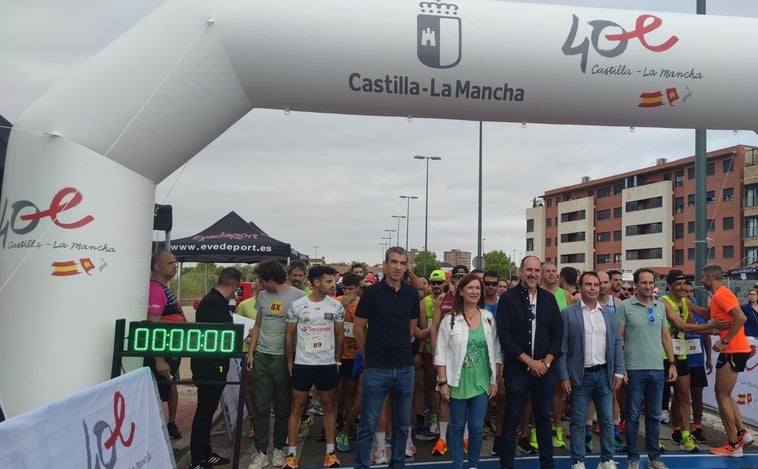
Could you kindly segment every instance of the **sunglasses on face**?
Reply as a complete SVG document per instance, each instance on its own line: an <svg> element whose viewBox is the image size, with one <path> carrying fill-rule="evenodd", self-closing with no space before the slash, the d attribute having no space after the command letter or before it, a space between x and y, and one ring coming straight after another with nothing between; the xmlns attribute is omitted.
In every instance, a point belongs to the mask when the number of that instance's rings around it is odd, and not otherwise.
<svg viewBox="0 0 758 469"><path fill-rule="evenodd" d="M488 281L483 281L484 285L490 287L496 287L498 284L498 282Z"/></svg>
<svg viewBox="0 0 758 469"><path fill-rule="evenodd" d="M430 281L430 284L433 285L441 285L445 282L443 281Z"/></svg>
<svg viewBox="0 0 758 469"><path fill-rule="evenodd" d="M459 274L454 274L453 277L457 279L459 279L463 278L466 274L462 273L457 273Z"/></svg>

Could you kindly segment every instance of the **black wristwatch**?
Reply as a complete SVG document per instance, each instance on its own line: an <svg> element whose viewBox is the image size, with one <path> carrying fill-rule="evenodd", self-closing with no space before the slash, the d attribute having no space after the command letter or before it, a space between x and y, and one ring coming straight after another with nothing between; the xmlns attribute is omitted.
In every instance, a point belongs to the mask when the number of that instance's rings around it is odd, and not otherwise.
<svg viewBox="0 0 758 469"><path fill-rule="evenodd" d="M730 340L723 338L720 340L722 341L724 345L728 345L730 341Z"/></svg>

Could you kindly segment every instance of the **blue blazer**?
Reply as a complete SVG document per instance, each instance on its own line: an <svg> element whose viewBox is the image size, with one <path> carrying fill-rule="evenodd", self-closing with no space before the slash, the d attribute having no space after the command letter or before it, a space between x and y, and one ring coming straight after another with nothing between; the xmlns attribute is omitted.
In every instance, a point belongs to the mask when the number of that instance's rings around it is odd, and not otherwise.
<svg viewBox="0 0 758 469"><path fill-rule="evenodd" d="M581 302L577 301L561 311L563 326L563 334L562 353L558 361L558 380L570 379L572 387L582 386L585 364L585 330ZM625 368L622 344L615 315L611 308L603 306L602 312L606 328L606 368L610 385L612 386L614 374L623 375Z"/></svg>

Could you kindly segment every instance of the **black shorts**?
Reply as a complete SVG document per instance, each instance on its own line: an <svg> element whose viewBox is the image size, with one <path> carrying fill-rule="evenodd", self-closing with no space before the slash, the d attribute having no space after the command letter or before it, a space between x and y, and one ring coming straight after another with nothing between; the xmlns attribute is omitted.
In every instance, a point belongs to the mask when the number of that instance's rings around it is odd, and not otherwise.
<svg viewBox="0 0 758 469"><path fill-rule="evenodd" d="M692 388L704 388L708 386L708 381L706 371L704 366L699 366L695 367L690 367L690 375L691 379L690 386Z"/></svg>
<svg viewBox="0 0 758 469"><path fill-rule="evenodd" d="M677 376L686 376L690 375L690 369L686 359L682 360L678 358L675 362L677 370ZM664 373L667 373L668 371L670 361L668 359L664 359Z"/></svg>
<svg viewBox="0 0 758 469"><path fill-rule="evenodd" d="M292 373L290 380L290 384L292 388L298 391L307 392L315 385L316 389L320 391L328 391L336 388L339 380L339 378L336 365L303 365L293 364Z"/></svg>
<svg viewBox="0 0 758 469"><path fill-rule="evenodd" d="M339 369L339 377L341 378L357 380L360 374L353 374L354 363L355 359L346 359L342 358L342 364Z"/></svg>
<svg viewBox="0 0 758 469"><path fill-rule="evenodd" d="M728 362L733 370L739 373L744 371L746 367L746 364L750 354L748 353L725 353L721 352L717 360L716 367L717 369L722 367Z"/></svg>
<svg viewBox="0 0 758 469"><path fill-rule="evenodd" d="M171 381L165 377L156 373L155 365L155 361L153 357L145 357L142 365L147 366L151 369L156 380L160 397L163 402L167 401L169 396L170 391ZM180 379L179 374L179 369L181 361L181 357L165 357L165 359L169 365L170 373L174 380Z"/></svg>

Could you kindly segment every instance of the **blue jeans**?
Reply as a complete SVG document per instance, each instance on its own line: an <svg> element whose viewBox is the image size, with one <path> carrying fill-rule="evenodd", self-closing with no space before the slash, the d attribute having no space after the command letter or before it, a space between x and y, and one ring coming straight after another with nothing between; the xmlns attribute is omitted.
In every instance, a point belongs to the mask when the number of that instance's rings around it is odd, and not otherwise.
<svg viewBox="0 0 758 469"><path fill-rule="evenodd" d="M505 377L506 391L506 408L501 430L503 451L500 457L500 469L514 469L515 453L515 435L520 419L521 412L527 400L527 396L531 396L532 409L536 427L536 432L539 450L540 469L554 469L552 437L552 398L556 381L555 371L549 370L547 374L542 377L538 378L526 373L514 373Z"/></svg>
<svg viewBox="0 0 758 469"><path fill-rule="evenodd" d="M388 462L390 468L401 468L405 466L405 446L408 435L408 431L414 385L414 371L412 366L395 368L366 368L363 374L363 384L360 423L357 436L354 468L366 469L370 467L371 449L372 441L387 393L391 395L392 427L391 455Z"/></svg>
<svg viewBox="0 0 758 469"><path fill-rule="evenodd" d="M489 397L484 393L468 399L457 399L451 398L449 402L450 420L448 442L454 469L463 469L463 442L464 426L468 418L469 439L468 444L468 467L478 467L483 437L482 434L485 415L488 407Z"/></svg>
<svg viewBox="0 0 758 469"><path fill-rule="evenodd" d="M570 451L573 462L584 462L585 456L584 426L587 419L587 410L590 399L594 401L600 427L601 463L611 460L614 455L614 433L612 407L613 401L611 386L606 369L602 368L595 371L584 371L582 386L576 387L572 385L571 400L571 435L579 435L579 437L570 439Z"/></svg>
<svg viewBox="0 0 758 469"><path fill-rule="evenodd" d="M627 402L626 406L627 416L625 437L628 448L628 460L639 460L640 456L638 448L639 419L644 399L645 411L645 444L649 460L660 460L659 440L662 399L662 391L664 384L664 370L628 370Z"/></svg>

